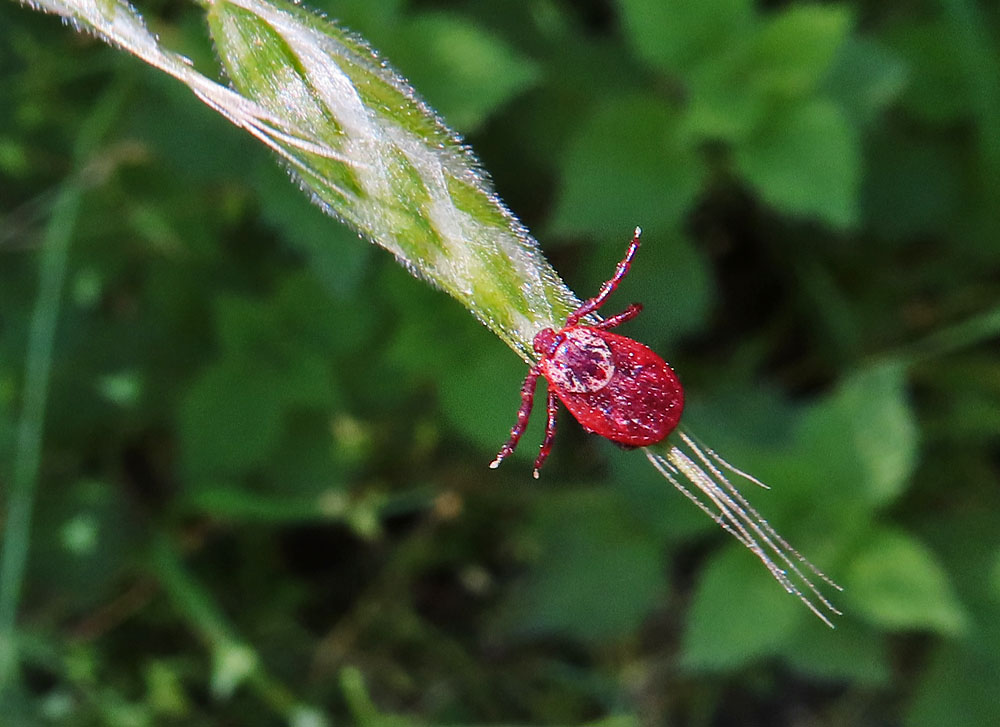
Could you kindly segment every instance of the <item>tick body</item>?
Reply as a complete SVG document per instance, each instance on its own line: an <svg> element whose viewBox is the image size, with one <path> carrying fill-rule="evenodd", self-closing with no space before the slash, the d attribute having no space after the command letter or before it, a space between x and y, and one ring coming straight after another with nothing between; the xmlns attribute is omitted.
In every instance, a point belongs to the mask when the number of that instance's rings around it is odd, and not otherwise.
<svg viewBox="0 0 1000 727"><path fill-rule="evenodd" d="M528 422L538 378L545 377L548 386L546 431L534 468L535 478L552 448L559 399L586 430L626 446L643 446L661 441L676 428L683 410L683 389L675 374L662 358L643 344L608 330L638 315L642 308L640 304L631 304L623 312L594 324L581 324L580 320L601 307L627 273L640 243L641 230L636 228L633 238L613 277L604 284L597 296L586 301L570 315L562 329L544 328L534 336L533 347L540 361L530 369L522 387L522 403L510 436L490 466L495 468L514 451Z"/></svg>

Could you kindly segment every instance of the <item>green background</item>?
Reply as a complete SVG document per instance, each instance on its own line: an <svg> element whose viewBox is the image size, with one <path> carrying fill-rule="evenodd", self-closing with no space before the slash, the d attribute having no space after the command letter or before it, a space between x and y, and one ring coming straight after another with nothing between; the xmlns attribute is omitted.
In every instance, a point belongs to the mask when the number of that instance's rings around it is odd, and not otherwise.
<svg viewBox="0 0 1000 727"><path fill-rule="evenodd" d="M965 0L756 4L746 0L680 0L433 2L330 0L319 8L369 39L474 148L505 199L578 295L590 295L610 273L638 223L646 242L611 308L642 300L647 310L622 331L663 352L687 386L686 429L774 488L745 492L783 535L846 588L835 599L845 613L832 632L780 589L758 562L659 477L643 457L584 434L567 415L540 483L529 477L539 421L530 428L522 451L495 473L486 469L513 421L524 364L461 308L310 205L266 152L171 80L131 58L10 1L0 5L0 488L8 494L24 416L26 352L43 245L62 234L72 244L56 333L34 518L3 524L31 536L15 635L21 662L4 693L0 725L641 724L708 725L1000 725L1000 345L1000 15L994 3ZM218 75L199 9L182 2L142 4L162 42ZM108 131L79 158L97 108ZM57 215L67 184L81 194L76 216Z"/></svg>

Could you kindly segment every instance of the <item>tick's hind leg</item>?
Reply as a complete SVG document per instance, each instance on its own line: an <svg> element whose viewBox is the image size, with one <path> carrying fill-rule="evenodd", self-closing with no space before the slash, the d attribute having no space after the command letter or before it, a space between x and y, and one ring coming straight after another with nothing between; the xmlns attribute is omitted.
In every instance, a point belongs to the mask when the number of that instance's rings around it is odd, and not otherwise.
<svg viewBox="0 0 1000 727"><path fill-rule="evenodd" d="M610 317L591 327L606 330L615 327L637 316L642 310L642 305L638 303L632 303L625 310L618 314Z"/></svg>
<svg viewBox="0 0 1000 727"><path fill-rule="evenodd" d="M516 422L511 431L509 439L501 448L495 459L489 464L490 468L497 468L506 457L513 453L526 428L533 405L534 394L540 372L534 366L529 372L523 383L521 393L522 402L517 414Z"/></svg>
<svg viewBox="0 0 1000 727"><path fill-rule="evenodd" d="M551 450L555 435L556 429L556 419L558 411L558 401L555 394L551 389L550 383L547 400L547 423L545 433L542 444L534 465L533 475L535 479L539 479L539 472L541 467L547 458Z"/></svg>
<svg viewBox="0 0 1000 727"><path fill-rule="evenodd" d="M583 318L602 306L628 272L632 261L640 245L641 228L636 227L630 244L625 255L618 265L612 278L606 281L596 296L586 301L575 311L568 316L566 323L567 327L575 325Z"/></svg>

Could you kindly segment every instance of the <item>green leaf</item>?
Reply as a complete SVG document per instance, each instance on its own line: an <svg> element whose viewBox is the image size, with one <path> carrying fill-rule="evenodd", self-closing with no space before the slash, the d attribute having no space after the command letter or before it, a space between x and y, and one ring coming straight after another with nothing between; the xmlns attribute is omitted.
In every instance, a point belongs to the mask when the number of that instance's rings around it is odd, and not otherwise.
<svg viewBox="0 0 1000 727"><path fill-rule="evenodd" d="M213 472L239 472L267 461L280 437L285 399L283 372L263 368L243 359L226 359L209 367L191 384L180 406L179 422L183 459L190 475L202 475Z"/></svg>
<svg viewBox="0 0 1000 727"><path fill-rule="evenodd" d="M850 30L851 16L847 5L793 5L768 21L756 36L751 46L749 61L755 72L755 82L772 93L788 96L801 96L812 90L825 75L838 49Z"/></svg>
<svg viewBox="0 0 1000 727"><path fill-rule="evenodd" d="M896 25L885 37L892 48L900 54L911 70L907 85L902 95L902 104L909 112L922 121L941 125L952 124L971 113L975 102L962 55L955 50L960 41L955 34L952 24L940 21L921 21Z"/></svg>
<svg viewBox="0 0 1000 727"><path fill-rule="evenodd" d="M180 404L179 422L184 463L190 474L233 474L267 462L286 429L288 415L297 409L330 407L336 397L328 359L330 352L351 339L351 327L343 331L314 280L306 276L293 275L285 279L272 301L222 295L216 303L216 326L223 350L221 357L201 371L188 388Z"/></svg>
<svg viewBox="0 0 1000 727"><path fill-rule="evenodd" d="M997 549L994 555L992 565L989 570L988 575L988 587L995 602L1000 603L1000 549Z"/></svg>
<svg viewBox="0 0 1000 727"><path fill-rule="evenodd" d="M891 134L884 130L869 137L870 151L868 155L868 172L863 183L862 193L864 218L877 232L891 240L903 240L935 234L946 234L961 218L966 193L967 171L949 143L897 132Z"/></svg>
<svg viewBox="0 0 1000 727"><path fill-rule="evenodd" d="M375 253L371 245L361 244L357 234L344 225L332 224L329 216L307 198L269 158L265 164L259 164L251 177L261 204L261 215L287 243L305 256L312 271L330 293L343 297L355 292L362 281L363 273Z"/></svg>
<svg viewBox="0 0 1000 727"><path fill-rule="evenodd" d="M770 519L798 550L823 568L870 529L876 508L896 500L908 485L917 461L917 430L906 392L906 371L902 366L888 363L859 371L844 379L834 391L803 410L787 406L779 399L737 393L716 403L706 419L698 419L698 401L691 402L689 426L714 430L716 440L733 419L744 423L745 431L735 431L735 438L717 446L731 463L755 474L773 488L765 493L747 493L766 518ZM824 568L837 581L841 575Z"/></svg>
<svg viewBox="0 0 1000 727"><path fill-rule="evenodd" d="M226 519L244 523L280 523L327 519L342 519L346 516L348 500L347 496L332 490L326 498L314 497L310 498L294 496L283 493L279 495L260 495L242 488L230 487L212 487L198 490L189 500L191 507L200 513L206 514L216 519Z"/></svg>
<svg viewBox="0 0 1000 727"><path fill-rule="evenodd" d="M746 63L745 43L726 51L700 69L689 90L690 94L683 118L683 128L696 138L708 141L726 141L734 143L744 139L758 128L767 114L772 101L755 82L755 75Z"/></svg>
<svg viewBox="0 0 1000 727"><path fill-rule="evenodd" d="M609 479L615 482L616 492L626 512L641 528L646 530L672 547L717 533L717 526L695 507L689 507L687 500L650 467L647 459L628 456L612 444L601 444L601 449L607 453L608 466L612 469Z"/></svg>
<svg viewBox="0 0 1000 727"><path fill-rule="evenodd" d="M761 573L758 561L743 548L731 546L714 556L702 573L687 620L683 643L683 664L689 669L700 671L723 671L735 669L762 657L779 653L808 614L797 599L786 593L782 587ZM827 628L817 620L814 628Z"/></svg>
<svg viewBox="0 0 1000 727"><path fill-rule="evenodd" d="M884 108L897 99L907 84L909 74L906 64L899 55L885 45L867 38L849 37L841 45L822 84L822 88L848 116L856 126L871 126L879 117Z"/></svg>
<svg viewBox="0 0 1000 727"><path fill-rule="evenodd" d="M993 470L987 468L980 473L981 463L972 464L972 472L953 471L964 466L950 458L941 458L938 464L948 472L929 474L929 482L948 482L950 496L936 501L933 511L924 512L921 534L940 558L961 598L963 610L967 610L970 626L962 639L942 639L928 656L924 667L916 678L905 724L911 727L925 727L945 723L977 725L1000 725L1000 704L991 689L982 689L984 681L1000 673L1000 547L996 540L997 510L996 490L992 485ZM947 478L962 479L969 476L984 478L974 482L952 482ZM965 449L960 454L963 458L973 449ZM957 507L946 507L957 500L961 500Z"/></svg>
<svg viewBox="0 0 1000 727"><path fill-rule="evenodd" d="M860 496L873 505L884 505L894 500L905 488L917 462L917 428L907 400L905 370L902 366L890 363L863 370L846 379L829 398L809 411L802 423L797 439L804 459L813 461L826 473L831 495L854 498ZM834 461L842 463L843 467L831 466Z"/></svg>
<svg viewBox="0 0 1000 727"><path fill-rule="evenodd" d="M784 113L772 116L768 124L736 147L734 157L738 171L765 201L781 211L792 215L816 218L836 227L849 227L858 220L858 192L861 176L860 144L855 130L839 109L828 101L815 100L788 108Z"/></svg>
<svg viewBox="0 0 1000 727"><path fill-rule="evenodd" d="M629 38L639 55L651 64L669 73L684 72L718 55L720 51L751 29L754 21L753 3L749 0L705 0L701 2L691 2L687 0L617 0Z"/></svg>
<svg viewBox="0 0 1000 727"><path fill-rule="evenodd" d="M507 630L524 633L559 633L586 640L618 639L636 628L652 606L662 598L666 589L661 540L649 533L622 509L617 495L607 490L592 490L551 497L541 503L533 521L531 531L541 554L528 580L506 605L503 621Z"/></svg>
<svg viewBox="0 0 1000 727"><path fill-rule="evenodd" d="M892 501L905 489L917 461L917 429L907 400L905 368L894 364L885 364L860 371L846 379L828 399L807 414L798 435L803 451L823 462L822 453L835 449L844 453L855 465L852 470L858 481L852 487L843 482L840 487L848 487L852 497L860 495L873 505L883 505Z"/></svg>
<svg viewBox="0 0 1000 727"><path fill-rule="evenodd" d="M957 599L947 575L933 553L913 537L901 532L884 529L872 533L853 560L845 578L845 591L853 605L851 610L863 615L872 623L889 630L910 629L926 629L948 635L959 635L967 629L968 619L962 604Z"/></svg>
<svg viewBox="0 0 1000 727"><path fill-rule="evenodd" d="M441 410L456 431L486 452L493 454L505 441L515 420L520 401L520 387L528 368L517 358L509 356L495 346L490 346L480 349L463 351L462 365L455 367L454 375L441 377L438 381ZM545 418L545 403L544 384L539 384L531 428L524 434L525 442L515 455L520 459L534 458L537 449L533 442L540 441L542 433L540 426ZM512 463L513 468L524 466Z"/></svg>
<svg viewBox="0 0 1000 727"><path fill-rule="evenodd" d="M488 35L469 22L443 14L424 14L412 19L403 26L398 41L388 46L393 59L449 123L466 133L473 131L483 123L491 113L515 96L534 85L540 76L537 65L494 36Z"/></svg>
<svg viewBox="0 0 1000 727"><path fill-rule="evenodd" d="M766 123L772 124L788 116L790 107L811 102L818 85L828 72L839 46L843 43L850 25L848 12L842 7L809 5L793 7L724 44L690 75L685 126L702 138L739 142L754 134L767 133Z"/></svg>
<svg viewBox="0 0 1000 727"><path fill-rule="evenodd" d="M938 727L945 724L964 725L1000 725L1000 703L992 686L1000 669L1000 660L997 649L970 648L969 644L941 644L930 659L930 666L922 672L919 682L913 689L914 698L909 706L905 723L906 727Z"/></svg>
<svg viewBox="0 0 1000 727"><path fill-rule="evenodd" d="M277 288L270 296L257 298L233 295L220 295L215 302L215 325L222 348L227 353L284 365L294 365L296 361L314 355L327 358L331 353L353 352L364 346L368 337L372 335L372 321L368 306L362 304L354 306L344 303L335 304L316 278L306 273L294 272L275 281Z"/></svg>
<svg viewBox="0 0 1000 727"><path fill-rule="evenodd" d="M815 629L807 622L785 646L782 656L798 671L825 681L837 681L884 688L891 684L894 675L891 665L891 654L887 644L873 628L861 625L849 618L837 619L835 629Z"/></svg>
<svg viewBox="0 0 1000 727"><path fill-rule="evenodd" d="M39 495L30 575L33 589L42 594L58 593L62 608L91 609L112 598L129 563L130 551L140 534L128 512L128 504L122 497L122 491L104 481L84 479L56 488L43 488Z"/></svg>
<svg viewBox="0 0 1000 727"><path fill-rule="evenodd" d="M704 170L691 140L680 133L677 113L668 105L650 97L637 95L608 99L584 121L569 147L562 169L563 185L552 223L555 230L561 234L582 233L621 234L639 225L654 235L672 231L690 210L702 185Z"/></svg>

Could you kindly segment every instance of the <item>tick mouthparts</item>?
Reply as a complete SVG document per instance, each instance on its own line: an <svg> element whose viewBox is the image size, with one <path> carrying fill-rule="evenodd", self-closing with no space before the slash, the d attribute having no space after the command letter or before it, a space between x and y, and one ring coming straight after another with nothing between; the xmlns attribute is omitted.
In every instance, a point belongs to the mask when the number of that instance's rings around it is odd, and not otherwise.
<svg viewBox="0 0 1000 727"><path fill-rule="evenodd" d="M501 460L498 456L498 458L494 460L489 464L489 468L494 469L498 468L501 462Z"/></svg>
<svg viewBox="0 0 1000 727"><path fill-rule="evenodd" d="M533 477L534 479L538 479L540 478L540 474L539 469L537 469L537 468L533 470Z"/></svg>

